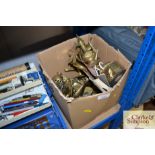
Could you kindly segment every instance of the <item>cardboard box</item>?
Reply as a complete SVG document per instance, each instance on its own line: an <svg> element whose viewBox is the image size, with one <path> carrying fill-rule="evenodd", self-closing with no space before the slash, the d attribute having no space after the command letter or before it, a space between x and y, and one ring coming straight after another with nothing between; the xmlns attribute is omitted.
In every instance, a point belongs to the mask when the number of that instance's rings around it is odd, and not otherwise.
<svg viewBox="0 0 155 155"><path fill-rule="evenodd" d="M95 48L99 50L98 55L101 60L105 63L111 61L116 61L125 68L126 71L122 77L116 85L112 88L111 88L109 92L101 92L101 93L90 96L84 97L80 97L75 99L73 98L69 98L65 97L52 80L52 78L57 72L61 72L65 75L69 77L75 76L74 72L67 73L63 70L68 66L68 54L70 49L73 48L74 44L77 42L76 38L71 39L50 48L38 54L38 55L43 72L48 80L48 82L53 90L53 94L65 116L71 125L72 128L81 128L94 119L100 114L116 105L120 96L126 80L131 64L120 52L116 50L112 47L107 44L103 39L96 35L88 34L83 36L82 37L86 43L87 42L89 41L90 37L92 38L92 44L93 44Z"/></svg>
<svg viewBox="0 0 155 155"><path fill-rule="evenodd" d="M102 122L106 120L106 119L111 117L111 116L115 115L119 112L120 108L120 104L117 104L107 110L103 112L97 116L91 121L89 122L85 125L80 128L81 129L97 129L98 127L102 129L106 126L108 128L109 126L108 127L106 123L103 128L102 123ZM73 129L70 124L65 118L62 112L61 114L64 118L65 124L67 125L68 129ZM108 123L108 125L111 125L109 123L109 120L107 121Z"/></svg>

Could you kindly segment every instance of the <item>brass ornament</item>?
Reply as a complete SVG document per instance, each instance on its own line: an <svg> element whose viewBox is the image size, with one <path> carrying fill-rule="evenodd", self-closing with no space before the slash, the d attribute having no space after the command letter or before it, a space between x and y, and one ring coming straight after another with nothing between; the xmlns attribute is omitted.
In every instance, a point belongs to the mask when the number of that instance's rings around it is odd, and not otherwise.
<svg viewBox="0 0 155 155"><path fill-rule="evenodd" d="M118 82L123 75L125 71L121 66L121 65L116 62L112 62L104 63L100 61L99 62L98 54L98 50L92 45L91 40L91 38L87 44L86 44L83 39L78 36L77 37L77 42L69 52L69 59L68 68L63 69L66 72L76 71L78 74L78 76L71 78L65 76L61 73L58 73L52 78L54 82L66 97L72 97L76 98L82 96L89 96L97 93L97 89L92 85L90 84L90 80L93 80L94 78L98 78L107 85L107 86L112 87Z"/></svg>
<svg viewBox="0 0 155 155"><path fill-rule="evenodd" d="M114 86L120 79L123 75L125 71L124 67L123 69L121 65L116 62L109 62L105 64L103 64L105 65L101 67L101 64L100 67L99 76L105 76L110 86Z"/></svg>
<svg viewBox="0 0 155 155"><path fill-rule="evenodd" d="M89 80L86 76L81 75L73 78L68 78L61 73L58 73L52 78L54 82L57 86L62 92L66 97L73 97L75 98L83 95L82 94L84 88L86 84Z"/></svg>
<svg viewBox="0 0 155 155"><path fill-rule="evenodd" d="M81 39L83 38L77 37L77 43L78 41L77 48L80 48L78 55L78 59L87 66L92 67L95 65L96 65L97 61L97 56L98 52L92 45L90 41L89 40L88 44L85 44L83 40Z"/></svg>
<svg viewBox="0 0 155 155"><path fill-rule="evenodd" d="M83 93L83 96L89 96L93 95L94 90L90 87L88 86L86 86Z"/></svg>

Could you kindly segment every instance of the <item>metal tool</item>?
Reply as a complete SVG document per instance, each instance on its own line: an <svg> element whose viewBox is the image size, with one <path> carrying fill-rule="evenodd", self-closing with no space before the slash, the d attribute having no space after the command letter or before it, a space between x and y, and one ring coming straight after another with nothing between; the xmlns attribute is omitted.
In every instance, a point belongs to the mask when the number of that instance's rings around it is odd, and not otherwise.
<svg viewBox="0 0 155 155"><path fill-rule="evenodd" d="M39 78L38 72L31 72L27 74L26 73L22 73L17 76L18 75L13 75L13 76L2 79L0 79L0 93L5 93L9 91L25 85L30 82L32 82L38 80Z"/></svg>
<svg viewBox="0 0 155 155"><path fill-rule="evenodd" d="M31 68L29 64L30 63L25 63L25 64L11 68L2 72L0 72L0 80L5 78L8 77L14 76L15 74L28 70L32 69Z"/></svg>

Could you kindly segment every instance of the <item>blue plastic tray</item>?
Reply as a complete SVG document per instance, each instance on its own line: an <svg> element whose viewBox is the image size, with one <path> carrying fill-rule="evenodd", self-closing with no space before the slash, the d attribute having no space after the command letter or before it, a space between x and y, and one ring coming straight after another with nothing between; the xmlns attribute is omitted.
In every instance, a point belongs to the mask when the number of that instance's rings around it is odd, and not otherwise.
<svg viewBox="0 0 155 155"><path fill-rule="evenodd" d="M67 125L66 125L63 117L59 108L56 103L56 102L52 96L52 93L50 89L44 76L41 71L39 73L41 77L43 82L48 95L51 100L52 104L51 107L50 107L46 109L29 116L20 120L10 124L2 128L7 129L23 128L30 129L34 128L34 122L43 117L46 117L49 125L50 123L50 128L55 129L62 129L67 128ZM39 126L38 124L37 128L47 128L47 123L42 122L44 123Z"/></svg>

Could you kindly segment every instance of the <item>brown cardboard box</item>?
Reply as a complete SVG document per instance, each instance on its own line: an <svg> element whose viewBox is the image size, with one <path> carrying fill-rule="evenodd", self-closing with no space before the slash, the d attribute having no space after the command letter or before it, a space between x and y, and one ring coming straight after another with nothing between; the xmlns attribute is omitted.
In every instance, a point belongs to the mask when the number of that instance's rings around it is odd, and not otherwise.
<svg viewBox="0 0 155 155"><path fill-rule="evenodd" d="M103 62L105 63L109 61L116 61L123 66L126 70L126 71L122 77L116 85L108 92L102 92L98 94L86 97L80 97L75 99L73 98L69 98L65 97L52 80L52 78L57 72L61 72L65 75L70 77L75 75L75 73L74 72L66 73L64 72L64 68L68 66L68 53L69 51L73 46L76 42L76 38L71 39L50 48L42 52L38 55L40 62L42 68L44 73L48 80L48 82L53 90L53 93L59 105L65 116L71 125L72 128L81 128L94 119L100 114L116 105L117 102L120 96L126 80L131 64L121 53L110 46L102 39L96 35L88 34L81 37L86 41L84 42L88 42L90 37L92 37L92 45L99 50L98 55Z"/></svg>
<svg viewBox="0 0 155 155"><path fill-rule="evenodd" d="M104 120L104 123L107 118L108 118L108 123L110 126L110 122L109 120L113 120L111 119L109 119L111 116L115 115L119 112L120 106L120 104L117 104L107 110L103 112L97 116L91 121L89 122L85 125L80 128L81 129L95 129L99 128L103 129L104 128L105 130L105 125L103 128L103 123L102 123ZM69 123L65 118L62 113L61 114L64 118L65 124L67 125L68 129L72 129L72 128ZM108 124L106 124L105 124L108 129L110 127L106 125Z"/></svg>

